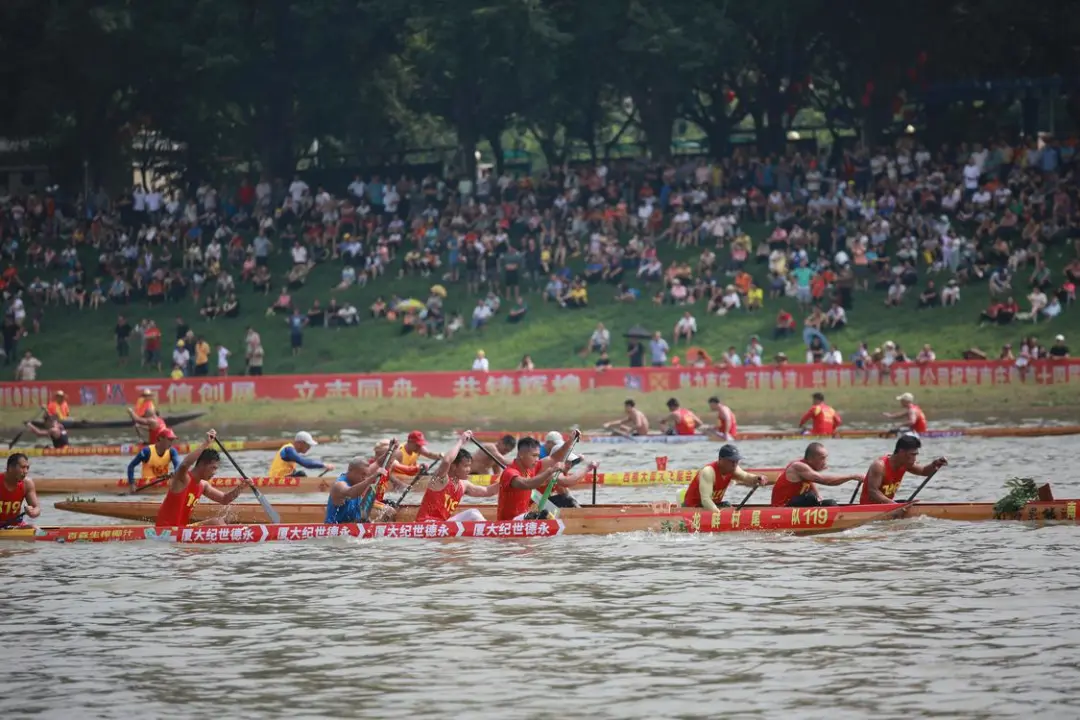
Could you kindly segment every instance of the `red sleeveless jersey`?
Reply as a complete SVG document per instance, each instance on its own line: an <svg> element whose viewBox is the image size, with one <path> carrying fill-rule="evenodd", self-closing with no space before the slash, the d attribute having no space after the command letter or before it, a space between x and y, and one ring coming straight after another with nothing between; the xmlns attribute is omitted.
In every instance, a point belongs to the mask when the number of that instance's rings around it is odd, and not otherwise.
<svg viewBox="0 0 1080 720"><path fill-rule="evenodd" d="M535 466L523 470L516 459L501 473L499 481L500 487L498 498L497 520L501 521L510 520L528 512L531 504L531 496L532 490L515 488L511 485L515 477L533 478L542 471L542 463L538 462Z"/></svg>
<svg viewBox="0 0 1080 720"><path fill-rule="evenodd" d="M0 523L12 520L21 513L23 502L25 498L25 485L23 481L18 482L13 490L9 490L0 478Z"/></svg>
<svg viewBox="0 0 1080 720"><path fill-rule="evenodd" d="M425 493L420 504L416 517L416 522L431 521L445 521L455 514L464 494L464 483L459 480L450 480L442 490L433 491L429 488Z"/></svg>
<svg viewBox="0 0 1080 720"><path fill-rule="evenodd" d="M902 468L898 469L894 468L890 462L891 455L887 455L880 458L883 462L884 468L883 477L881 483L881 490L883 494L891 500L894 498L906 473L906 469ZM870 504L868 484L864 481L862 491L860 497L860 504Z"/></svg>
<svg viewBox="0 0 1080 720"><path fill-rule="evenodd" d="M800 481L795 483L788 479L787 472L795 463L804 461L800 459L789 463L777 479L772 491L771 503L772 507L784 507L797 496L810 492L816 492L816 487L813 482Z"/></svg>
<svg viewBox="0 0 1080 720"><path fill-rule="evenodd" d="M198 501L202 494L203 488L201 480L197 480L188 472L189 481L180 493L168 492L161 504L156 519L156 526L160 527L179 526L186 526L189 522L193 507Z"/></svg>
<svg viewBox="0 0 1080 720"><path fill-rule="evenodd" d="M705 466L713 469L715 476L711 498L714 504L719 506L732 479L732 474L721 474L718 469L718 462L713 462ZM703 507L699 485L700 469L685 492L683 504L684 507Z"/></svg>
<svg viewBox="0 0 1080 720"><path fill-rule="evenodd" d="M682 408L675 411L676 416L675 429L677 435L691 435L695 434L696 427L690 416L690 411Z"/></svg>
<svg viewBox="0 0 1080 720"><path fill-rule="evenodd" d="M730 423L728 427L724 428L724 411L718 411L717 426L717 430L721 432L725 432L734 439L737 433L737 422L735 413L730 408L725 406L730 419Z"/></svg>
<svg viewBox="0 0 1080 720"><path fill-rule="evenodd" d="M925 415L919 406L915 405L911 405L911 410L914 411L915 418L911 426L912 430L917 433L923 433L927 432L927 421Z"/></svg>
<svg viewBox="0 0 1080 720"><path fill-rule="evenodd" d="M835 433L839 424L840 417L833 408L824 403L813 405L807 412L800 421L800 425L810 420L812 424L810 432L814 435L831 435Z"/></svg>

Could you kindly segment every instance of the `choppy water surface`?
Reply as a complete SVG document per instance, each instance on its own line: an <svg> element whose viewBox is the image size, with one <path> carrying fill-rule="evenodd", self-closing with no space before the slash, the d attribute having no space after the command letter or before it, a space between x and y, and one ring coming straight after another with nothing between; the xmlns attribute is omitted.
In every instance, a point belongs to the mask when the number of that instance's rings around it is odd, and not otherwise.
<svg viewBox="0 0 1080 720"><path fill-rule="evenodd" d="M688 717L897 718L1080 717L1080 528L918 521L873 526L826 538L619 536L441 543L405 540L210 548L140 544L91 546L15 545L0 546L4 591L0 601L0 631L8 648L0 681L0 717L327 717L600 718ZM928 442L927 454L946 453L952 462L919 496L926 500L996 500L1006 477L1017 474L1053 480L1057 497L1080 497L1080 484L1070 471L1080 440L1050 438L1027 440L961 440ZM691 468L713 459L716 446L581 447L611 470L651 468L655 454L668 454L671 468ZM32 459L37 476L120 475L121 458ZM836 441L829 445L834 469L861 470L890 447L883 441ZM777 466L801 455L802 442L743 443L749 466ZM673 488L600 488L600 502L672 499ZM236 453L251 475L263 472L271 453ZM48 508L41 523L99 522ZM339 463L359 449L342 444L319 449ZM323 502L318 496L288 498Z"/></svg>

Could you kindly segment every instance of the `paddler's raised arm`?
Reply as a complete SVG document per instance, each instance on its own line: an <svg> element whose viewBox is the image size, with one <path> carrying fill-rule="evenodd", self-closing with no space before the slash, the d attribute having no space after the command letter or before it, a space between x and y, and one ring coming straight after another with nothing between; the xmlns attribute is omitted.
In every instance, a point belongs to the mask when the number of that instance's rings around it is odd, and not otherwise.
<svg viewBox="0 0 1080 720"><path fill-rule="evenodd" d="M209 448L216 440L216 431L212 429L206 433L206 438L187 455L183 459L169 482L169 491L175 493L182 492L188 481L188 473L196 463L203 452Z"/></svg>
<svg viewBox="0 0 1080 720"><path fill-rule="evenodd" d="M464 446L471 440L472 436L471 430L465 430L459 437L454 444L440 459L429 472L431 478L442 478L448 471L449 467L454 461Z"/></svg>

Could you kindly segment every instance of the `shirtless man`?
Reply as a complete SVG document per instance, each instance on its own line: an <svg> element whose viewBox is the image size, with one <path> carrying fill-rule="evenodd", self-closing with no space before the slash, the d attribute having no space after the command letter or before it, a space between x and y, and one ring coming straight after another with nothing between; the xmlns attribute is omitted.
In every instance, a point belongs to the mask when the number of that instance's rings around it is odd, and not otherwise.
<svg viewBox="0 0 1080 720"><path fill-rule="evenodd" d="M496 465L496 461L486 453L482 452L472 457L470 474L479 475L496 475L501 473L502 468L511 463L514 459L513 455L507 456L516 449L517 442L513 435L503 435L496 443L482 443L481 447L493 455L502 466Z"/></svg>
<svg viewBox="0 0 1080 720"><path fill-rule="evenodd" d="M625 416L604 424L603 427L610 430L615 434L626 437L647 435L649 431L649 423L645 414L636 408L636 402L632 399L628 399L624 402Z"/></svg>

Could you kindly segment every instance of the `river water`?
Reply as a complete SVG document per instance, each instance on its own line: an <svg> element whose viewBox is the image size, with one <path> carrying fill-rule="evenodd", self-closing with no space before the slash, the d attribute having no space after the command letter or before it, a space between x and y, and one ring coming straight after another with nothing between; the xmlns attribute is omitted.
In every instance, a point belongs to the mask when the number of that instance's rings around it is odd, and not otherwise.
<svg viewBox="0 0 1080 720"><path fill-rule="evenodd" d="M453 717L458 718L1079 718L1080 710L1080 528L995 523L965 524L921 519L882 524L815 539L751 535L563 537L531 541L350 541L201 548L143 543L74 546L9 544L0 548L5 591L0 599L0 631L8 648L0 681L0 718L99 718ZM924 455L946 454L951 462L919 496L925 500L997 500L1011 474L1053 480L1057 497L1080 497L1072 460L1080 451L1078 439L929 440ZM652 468L657 451L669 455L669 468L691 468L714 459L715 445L689 446L583 446L578 450L612 470ZM120 475L121 458L33 459L36 476ZM836 441L829 445L833 469L856 472L890 449L885 441ZM802 442L744 442L748 466L780 466L802 454ZM674 488L599 488L600 503L673 499ZM322 457L341 462L360 450L359 435L319 450ZM99 519L57 512L48 496L41 523L101 523ZM236 453L251 475L264 471L271 453ZM289 501L325 502L318 496L291 496Z"/></svg>

